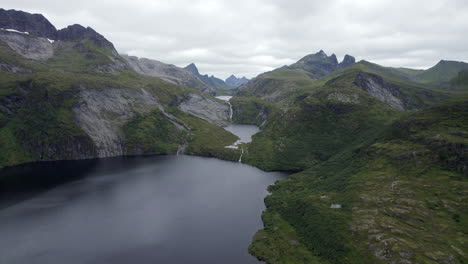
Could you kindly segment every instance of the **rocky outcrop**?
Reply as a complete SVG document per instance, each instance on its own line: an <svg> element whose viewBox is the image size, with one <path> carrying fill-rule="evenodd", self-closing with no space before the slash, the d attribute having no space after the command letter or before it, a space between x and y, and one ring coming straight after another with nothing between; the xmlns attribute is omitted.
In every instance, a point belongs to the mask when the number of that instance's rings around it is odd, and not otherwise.
<svg viewBox="0 0 468 264"><path fill-rule="evenodd" d="M7 29L14 29L21 32L27 32L33 35L41 37L48 38L54 40L56 39L56 29L43 15L39 14L32 14L21 11L0 9L0 28Z"/></svg>
<svg viewBox="0 0 468 264"><path fill-rule="evenodd" d="M312 73L316 78L320 78L325 76L339 69L345 68L355 63L355 58L347 54L344 59L340 64L338 61L335 54L328 56L322 49L317 53L308 55L304 57L297 62L291 65L286 67L292 69L301 69L308 72Z"/></svg>
<svg viewBox="0 0 468 264"><path fill-rule="evenodd" d="M374 74L364 73L359 73L356 77L354 83L355 84L360 87L367 92L373 97L397 109L404 110L405 106L403 100L399 98L402 96L399 87L390 83L384 81L382 77Z"/></svg>
<svg viewBox="0 0 468 264"><path fill-rule="evenodd" d="M74 24L58 31L57 32L57 39L64 41L74 41L86 39L93 41L93 43L100 47L110 50L114 55L118 54L114 47L112 43L105 38L105 37L98 33L96 31L89 27L86 28L78 24Z"/></svg>
<svg viewBox="0 0 468 264"><path fill-rule="evenodd" d="M0 41L4 42L12 49L19 54L26 58L39 61L43 61L49 59L54 55L54 51L53 44L45 38L40 37L36 37L26 34L1 30L0 31Z"/></svg>
<svg viewBox="0 0 468 264"><path fill-rule="evenodd" d="M122 57L124 58L133 70L141 74L154 77L157 77L169 82L182 86L191 88L210 94L215 94L214 88L209 86L204 83L190 72L188 70L180 68L174 65L166 64L156 60L152 60L144 58L140 58L133 56L123 55Z"/></svg>
<svg viewBox="0 0 468 264"><path fill-rule="evenodd" d="M226 85L232 88L236 88L248 82L250 80L245 77L239 78L238 79L235 75L231 75L230 77L225 80Z"/></svg>
<svg viewBox="0 0 468 264"><path fill-rule="evenodd" d="M227 125L230 119L230 106L226 103L222 102L193 93L191 93L188 98L184 99L179 106L179 109L187 113L191 114L207 121L214 124L221 126Z"/></svg>

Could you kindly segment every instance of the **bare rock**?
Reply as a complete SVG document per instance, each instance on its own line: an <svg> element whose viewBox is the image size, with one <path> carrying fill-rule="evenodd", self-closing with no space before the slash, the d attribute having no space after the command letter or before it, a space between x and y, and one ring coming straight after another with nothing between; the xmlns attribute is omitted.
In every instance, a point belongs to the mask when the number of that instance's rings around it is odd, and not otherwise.
<svg viewBox="0 0 468 264"><path fill-rule="evenodd" d="M218 101L195 93L191 93L188 98L182 101L178 108L184 112L189 113L207 121L214 124L221 126L227 125L230 119L230 107L227 103Z"/></svg>

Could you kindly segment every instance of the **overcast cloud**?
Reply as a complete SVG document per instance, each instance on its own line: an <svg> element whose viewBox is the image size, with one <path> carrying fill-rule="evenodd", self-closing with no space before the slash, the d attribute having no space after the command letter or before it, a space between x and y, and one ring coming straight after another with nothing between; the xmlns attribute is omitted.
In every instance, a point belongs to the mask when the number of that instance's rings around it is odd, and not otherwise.
<svg viewBox="0 0 468 264"><path fill-rule="evenodd" d="M441 59L468 61L468 0L332 0L324 1L302 0L96 0L61 1L52 0L0 0L0 7L44 14L58 29L74 23L92 27L111 41L120 53L155 59L183 67L191 62L196 63L201 73L206 73L225 78L232 73L251 78L258 74L296 61L307 54L314 53L322 49L328 54L335 53L340 60L346 53L355 56L357 60L365 59L386 66L399 66L417 68L426 68L434 65Z"/></svg>

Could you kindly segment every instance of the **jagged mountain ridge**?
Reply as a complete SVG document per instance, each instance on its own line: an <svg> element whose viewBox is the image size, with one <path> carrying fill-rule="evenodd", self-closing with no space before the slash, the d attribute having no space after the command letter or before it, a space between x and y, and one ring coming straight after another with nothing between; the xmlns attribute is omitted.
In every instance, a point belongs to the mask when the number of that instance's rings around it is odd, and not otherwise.
<svg viewBox="0 0 468 264"><path fill-rule="evenodd" d="M215 88L218 89L226 90L236 88L248 82L248 80L246 77L238 78L234 75L232 75L229 77L224 81L212 75L210 77L208 74L202 75L199 71L197 67L194 63L191 63L184 68L184 69L190 72L197 77L206 84Z"/></svg>
<svg viewBox="0 0 468 264"><path fill-rule="evenodd" d="M355 58L347 54L345 56L342 62L339 64L335 54L328 56L322 49L320 51L314 54L308 55L302 58L297 62L292 65L285 67L291 69L301 69L313 74L316 78L320 78L325 76L339 69L343 69L350 66L355 63Z"/></svg>

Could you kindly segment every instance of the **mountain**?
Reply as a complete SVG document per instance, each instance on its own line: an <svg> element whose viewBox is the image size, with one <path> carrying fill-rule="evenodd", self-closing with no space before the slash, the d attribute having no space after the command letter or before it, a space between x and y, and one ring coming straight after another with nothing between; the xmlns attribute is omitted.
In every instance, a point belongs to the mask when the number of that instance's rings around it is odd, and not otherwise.
<svg viewBox="0 0 468 264"><path fill-rule="evenodd" d="M208 76L207 74L203 75L199 73L198 69L194 63L190 63L192 64L187 65L184 69L190 72L197 77L203 82L208 85L215 88L216 89L229 89L230 87L222 80L213 76Z"/></svg>
<svg viewBox="0 0 468 264"><path fill-rule="evenodd" d="M329 57L322 49L317 53L308 55L304 57L297 62L286 68L291 69L301 69L312 74L317 78L323 77L339 69L343 69L350 66L355 63L355 58L349 55L346 55L341 63L339 63L334 53Z"/></svg>
<svg viewBox="0 0 468 264"><path fill-rule="evenodd" d="M232 88L236 88L248 82L250 80L245 77L239 78L238 78L234 75L232 75L225 80L226 85L227 85Z"/></svg>
<svg viewBox="0 0 468 264"><path fill-rule="evenodd" d="M151 76L152 72L144 68L146 75L139 74L115 49L113 44L100 34L88 27L73 25L55 32L55 41L47 39L45 34L26 34L21 30L39 28L50 23L45 19L22 19L26 17L43 17L15 11L4 13L9 17L0 17L0 21L23 21L9 24L10 30L0 30L0 168L28 162L96 158L130 155L155 154L173 154L178 151L205 156L215 156L236 161L240 151L223 148L236 141L236 137L219 126L228 124L230 111L229 105L193 89L174 84L174 79L170 82ZM161 65L164 70L171 71L171 66ZM137 66L147 62L135 59ZM184 70L176 68L177 76ZM149 68L157 63L149 61Z"/></svg>
<svg viewBox="0 0 468 264"><path fill-rule="evenodd" d="M209 94L214 95L216 91L213 87L208 85L203 82L191 72L185 69L180 68L174 65L168 64L158 61L144 58L140 58L133 56L122 55L124 56L121 56L125 59L132 68L132 69L141 74L149 76L157 77L172 83L183 86L190 87Z"/></svg>

